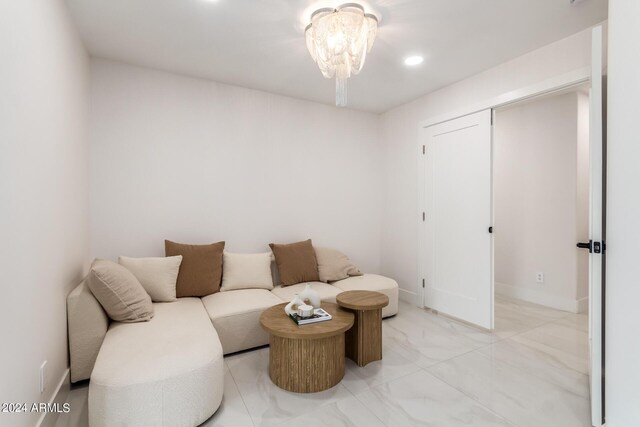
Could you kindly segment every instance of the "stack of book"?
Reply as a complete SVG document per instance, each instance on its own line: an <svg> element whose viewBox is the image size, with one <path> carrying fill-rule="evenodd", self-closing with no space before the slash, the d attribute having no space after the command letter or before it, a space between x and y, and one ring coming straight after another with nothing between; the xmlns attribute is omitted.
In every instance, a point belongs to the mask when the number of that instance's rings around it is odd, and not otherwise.
<svg viewBox="0 0 640 427"><path fill-rule="evenodd" d="M321 308L317 308L319 309L315 309L312 315L308 317L302 317L295 313L288 316L298 325L302 325L320 322L330 320L333 318L328 312Z"/></svg>

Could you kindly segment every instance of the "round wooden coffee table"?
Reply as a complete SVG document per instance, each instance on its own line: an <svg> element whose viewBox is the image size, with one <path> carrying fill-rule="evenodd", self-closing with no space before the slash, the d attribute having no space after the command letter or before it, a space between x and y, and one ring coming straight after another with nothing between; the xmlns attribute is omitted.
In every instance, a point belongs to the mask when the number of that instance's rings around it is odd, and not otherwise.
<svg viewBox="0 0 640 427"><path fill-rule="evenodd" d="M382 359L382 308L389 304L389 300L387 296L381 293L372 291L361 291L348 291L340 293L336 298L339 306L352 311L355 315L355 321L354 325L346 334L346 355L360 366L365 366L370 362Z"/></svg>
<svg viewBox="0 0 640 427"><path fill-rule="evenodd" d="M274 306L264 311L260 318L261 325L269 334L270 349L269 354L269 372L271 380L279 387L288 391L304 393L323 391L339 383L344 376L345 354L345 332L354 324L354 315L335 304L323 302L321 307L332 315L332 320L299 326L284 312L285 303Z"/></svg>

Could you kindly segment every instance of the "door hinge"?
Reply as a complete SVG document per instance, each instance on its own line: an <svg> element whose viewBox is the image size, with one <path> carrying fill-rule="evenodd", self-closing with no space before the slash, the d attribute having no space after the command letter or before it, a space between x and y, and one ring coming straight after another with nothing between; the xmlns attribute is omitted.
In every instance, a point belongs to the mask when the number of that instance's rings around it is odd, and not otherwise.
<svg viewBox="0 0 640 427"><path fill-rule="evenodd" d="M426 218L426 214L423 210L422 215L422 221L425 222Z"/></svg>
<svg viewBox="0 0 640 427"><path fill-rule="evenodd" d="M423 277L422 282L422 288L425 288L425 280Z"/></svg>
<svg viewBox="0 0 640 427"><path fill-rule="evenodd" d="M423 155L426 154L426 147L424 144L422 147L422 153Z"/></svg>

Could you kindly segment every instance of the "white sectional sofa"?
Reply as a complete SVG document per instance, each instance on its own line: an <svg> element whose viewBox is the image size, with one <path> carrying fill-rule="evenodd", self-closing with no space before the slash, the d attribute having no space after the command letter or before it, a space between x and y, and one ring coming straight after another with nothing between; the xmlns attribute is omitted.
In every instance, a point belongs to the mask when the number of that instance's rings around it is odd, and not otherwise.
<svg viewBox="0 0 640 427"><path fill-rule="evenodd" d="M153 303L155 316L149 322L131 323L111 322L84 282L70 293L67 299L71 382L89 379L89 426L194 426L203 422L215 412L221 403L224 379L223 355L268 344L268 337L259 324L260 313L269 307L290 300L305 287L305 283L285 287L277 286L271 291L264 289L245 289L220 292L200 298L178 298L177 302ZM312 288L319 293L323 301L335 302L336 295L347 290L372 290L385 293L391 302L383 311L383 318L398 313L398 285L393 279L373 274L363 274L332 283L312 282Z"/></svg>

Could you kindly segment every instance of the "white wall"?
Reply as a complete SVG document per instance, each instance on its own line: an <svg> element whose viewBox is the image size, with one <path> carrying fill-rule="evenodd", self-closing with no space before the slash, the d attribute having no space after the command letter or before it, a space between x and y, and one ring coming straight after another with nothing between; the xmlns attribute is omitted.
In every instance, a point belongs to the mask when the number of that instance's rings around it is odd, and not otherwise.
<svg viewBox="0 0 640 427"><path fill-rule="evenodd" d="M88 105L88 58L70 20L62 0L22 0L0 2L0 162L0 270L2 274L2 295L0 301L2 349L0 353L0 402L48 402L67 370L66 293L82 279L88 263L88 151L85 134ZM33 426L40 414L11 414L0 413L0 425ZM47 359L46 390L42 395L39 390L39 366Z"/></svg>
<svg viewBox="0 0 640 427"><path fill-rule="evenodd" d="M479 103L518 89L539 83L552 78L587 67L590 63L590 29L549 45L450 86L444 88L386 113L382 117L382 130L386 168L385 199L383 217L382 251L381 258L383 273L395 278L405 292L401 294L403 298L415 300L418 290L418 244L420 213L418 202L418 158L420 151L419 127L425 120L461 109L471 104ZM428 79L428 67L425 74Z"/></svg>
<svg viewBox="0 0 640 427"><path fill-rule="evenodd" d="M579 256L584 256L586 252L576 249L576 241L588 234L588 206L583 203L588 197L588 156L579 156L579 125L589 121L588 109L579 109L578 92L572 92L514 106L497 112L494 124L493 157L494 199L495 292L564 310L578 311ZM536 283L536 272L544 272L544 283ZM588 265L582 264L581 280L585 281ZM581 290L587 284L583 282L580 286Z"/></svg>
<svg viewBox="0 0 640 427"><path fill-rule="evenodd" d="M92 60L91 157L91 251L93 256L115 259L118 255L145 256L164 255L164 238L182 242L203 243L226 240L228 250L241 252L268 251L269 242L288 242L310 238L317 244L335 247L347 253L360 268L374 273L379 270L380 243L382 163L378 116L167 73L101 60Z"/></svg>
<svg viewBox="0 0 640 427"><path fill-rule="evenodd" d="M638 244L640 240L640 144L638 136L640 93L640 57L638 53L640 2L633 0L609 0L608 115L607 232L606 337L606 390L606 423L608 427L623 427L640 425L640 351L638 303L640 299L640 252Z"/></svg>

